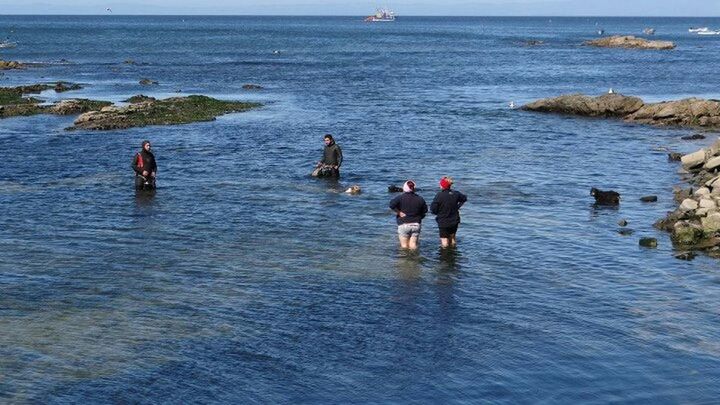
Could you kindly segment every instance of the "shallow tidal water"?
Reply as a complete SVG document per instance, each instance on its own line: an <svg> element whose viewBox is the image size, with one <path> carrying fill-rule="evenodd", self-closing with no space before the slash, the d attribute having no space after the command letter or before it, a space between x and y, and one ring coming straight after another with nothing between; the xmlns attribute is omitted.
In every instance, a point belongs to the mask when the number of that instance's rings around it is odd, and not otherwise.
<svg viewBox="0 0 720 405"><path fill-rule="evenodd" d="M693 131L633 126L621 122L535 114L507 107L570 92L601 94L609 89L657 102L691 96L719 98L720 38L689 35L689 26L720 27L720 19L400 18L393 24L363 24L358 18L218 17L54 17L0 16L0 38L9 34L19 47L0 52L0 58L43 63L27 70L2 72L0 86L62 80L86 84L79 92L41 94L46 99L85 97L117 101L139 93L160 97L189 93L263 102L264 108L203 123L102 132L64 131L73 117L40 116L0 120L0 402L19 403L349 403L406 402L600 403L615 402L714 403L720 395L720 263L701 254L692 262L675 260L669 238L651 225L673 207L672 186L681 183L676 168L657 147L689 152L710 142L679 140ZM442 175L451 175L467 197L455 252L440 252L433 218L426 218L418 255L398 251L387 186L412 177L430 202ZM657 28L656 38L676 41L678 49L669 52L605 50L579 46L600 27L609 33L638 34L648 25ZM130 160L144 138L152 141L159 166L157 194L135 195ZM346 157L338 183L309 178L327 132L334 134ZM624 196L619 209L594 209L589 188L617 189ZM659 249L638 248L640 236L658 237ZM634 235L618 235L618 220L627 219ZM354 183L365 189L358 197L341 192ZM657 204L642 204L639 196L658 194ZM246 82L265 86L260 92L242 90ZM142 87L139 79L159 80L160 86ZM546 41L539 47L523 46L529 38Z"/></svg>

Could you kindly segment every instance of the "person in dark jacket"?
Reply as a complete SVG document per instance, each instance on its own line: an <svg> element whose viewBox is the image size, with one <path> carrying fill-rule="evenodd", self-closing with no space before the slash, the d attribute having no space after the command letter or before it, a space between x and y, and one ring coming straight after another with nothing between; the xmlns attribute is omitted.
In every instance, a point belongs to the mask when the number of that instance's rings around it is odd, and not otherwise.
<svg viewBox="0 0 720 405"><path fill-rule="evenodd" d="M467 197L463 194L457 191L451 189L453 182L452 178L448 177L443 177L440 181L441 191L437 193L432 202L430 209L431 213L436 215L436 220L438 224L441 244L443 248L456 246L456 234L460 221L459 208L467 201Z"/></svg>
<svg viewBox="0 0 720 405"><path fill-rule="evenodd" d="M342 151L335 141L331 134L326 134L324 137L325 146L323 151L322 160L317 163L317 168L313 174L314 176L321 177L339 177L339 169L342 164L343 158Z"/></svg>
<svg viewBox="0 0 720 405"><path fill-rule="evenodd" d="M134 157L131 166L135 173L135 188L139 190L151 190L155 188L156 184L157 165L154 155L151 151L151 145L150 141L146 140L142 142L142 149Z"/></svg>
<svg viewBox="0 0 720 405"><path fill-rule="evenodd" d="M415 250L418 248L418 241L421 230L421 223L428 210L427 204L423 198L415 193L415 183L411 180L407 180L403 186L403 194L397 196L390 201L389 206L396 214L396 218L398 226L398 235L401 248Z"/></svg>

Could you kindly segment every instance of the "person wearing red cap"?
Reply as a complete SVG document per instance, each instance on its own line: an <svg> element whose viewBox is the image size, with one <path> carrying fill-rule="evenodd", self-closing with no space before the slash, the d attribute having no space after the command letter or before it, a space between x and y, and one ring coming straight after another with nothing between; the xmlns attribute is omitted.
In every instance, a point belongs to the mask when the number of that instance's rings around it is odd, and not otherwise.
<svg viewBox="0 0 720 405"><path fill-rule="evenodd" d="M457 191L451 189L453 182L452 178L445 176L439 182L441 190L436 195L431 204L430 210L436 217L439 229L439 233L441 245L444 248L456 246L456 234L460 221L459 208L467 201L467 197L463 194Z"/></svg>
<svg viewBox="0 0 720 405"><path fill-rule="evenodd" d="M418 247L418 242L421 229L421 223L428 210L427 204L423 198L415 193L415 184L412 180L408 180L403 185L403 194L392 199L389 204L389 208L395 211L398 228L398 235L401 248L405 249L416 250Z"/></svg>

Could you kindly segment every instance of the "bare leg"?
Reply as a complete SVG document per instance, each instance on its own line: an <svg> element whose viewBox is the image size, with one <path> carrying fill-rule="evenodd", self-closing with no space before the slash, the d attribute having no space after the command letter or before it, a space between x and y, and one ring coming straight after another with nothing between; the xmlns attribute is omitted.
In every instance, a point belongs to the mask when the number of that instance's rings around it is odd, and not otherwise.
<svg viewBox="0 0 720 405"><path fill-rule="evenodd" d="M400 247L404 249L408 249L410 239L401 235L398 235L400 246Z"/></svg>
<svg viewBox="0 0 720 405"><path fill-rule="evenodd" d="M409 240L409 249L413 250L417 250L418 248L418 244L419 236L415 235L416 236L411 236Z"/></svg>
<svg viewBox="0 0 720 405"><path fill-rule="evenodd" d="M455 247L457 244L456 238L456 234L451 234L449 240L450 246Z"/></svg>
<svg viewBox="0 0 720 405"><path fill-rule="evenodd" d="M441 246L441 247L445 248L449 247L451 242L450 243L450 238L440 238Z"/></svg>

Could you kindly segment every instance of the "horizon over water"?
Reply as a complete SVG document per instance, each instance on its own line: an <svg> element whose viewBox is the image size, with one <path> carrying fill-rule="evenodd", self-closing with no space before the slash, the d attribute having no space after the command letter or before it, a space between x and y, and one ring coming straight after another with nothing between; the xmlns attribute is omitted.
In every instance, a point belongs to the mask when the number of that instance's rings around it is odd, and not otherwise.
<svg viewBox="0 0 720 405"><path fill-rule="evenodd" d="M19 403L328 403L420 402L581 403L633 402L711 403L720 397L720 263L702 254L692 261L677 261L668 236L651 225L675 207L671 187L683 183L661 147L687 153L713 141L680 141L680 137L697 131L630 125L619 121L536 114L507 107L567 93L603 94L610 88L654 102L689 97L720 98L720 38L691 35L686 29L699 23L720 29L720 18L476 17L403 17L392 24L368 24L355 17L159 16L0 16L0 39L9 35L18 48L0 50L0 59L39 63L25 70L0 72L0 87L59 81L83 83L84 89L64 93L42 92L42 99L88 98L118 102L137 94L159 97L194 94L264 103L259 110L222 116L210 122L98 132L65 130L75 118L46 115L0 119L0 402ZM456 251L440 252L433 216L425 217L418 254L399 251L387 186L414 179L429 204L443 175L451 175L466 196ZM640 35L644 27L655 27L657 39L676 41L673 52L600 49L580 45L597 32ZM144 139L150 139L159 165L156 195L135 195L130 161ZM346 158L338 182L308 177L322 150L322 134L333 133ZM619 209L594 208L590 187L619 190L623 197ZM639 237L657 237L658 249L639 248ZM622 218L635 233L624 237L617 232ZM363 194L348 196L342 190L357 183ZM658 195L656 204L642 204L640 196ZM159 86L139 86L142 77L159 81ZM249 82L265 87L260 92L242 89ZM526 40L543 40L542 46L524 46Z"/></svg>

